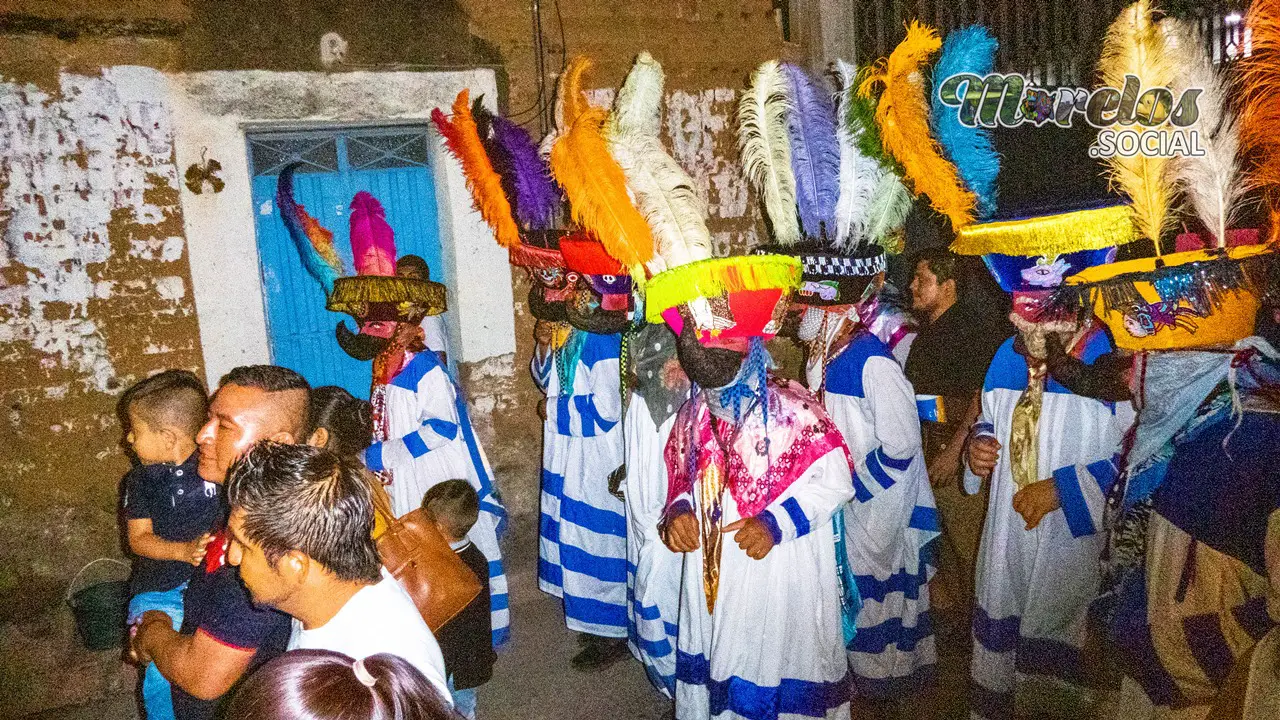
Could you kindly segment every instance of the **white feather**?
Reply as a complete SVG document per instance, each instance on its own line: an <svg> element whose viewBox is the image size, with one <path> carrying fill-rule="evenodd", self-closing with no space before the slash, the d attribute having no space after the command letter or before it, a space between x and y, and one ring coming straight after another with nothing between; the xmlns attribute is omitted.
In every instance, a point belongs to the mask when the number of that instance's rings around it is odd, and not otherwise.
<svg viewBox="0 0 1280 720"><path fill-rule="evenodd" d="M766 61L753 73L751 84L739 102L739 144L745 174L761 195L778 243L784 245L795 244L801 237L796 208L796 190L786 123L792 104L787 81L776 61Z"/></svg>
<svg viewBox="0 0 1280 720"><path fill-rule="evenodd" d="M857 138L849 132L845 121L847 101L850 93L856 92L855 82L856 68L843 60L836 60L835 71L841 85L837 100L837 137L840 147L840 194L836 209L837 236L834 243L837 248L851 249L857 246L864 237L873 193L882 172L877 161L864 155L857 147Z"/></svg>
<svg viewBox="0 0 1280 720"><path fill-rule="evenodd" d="M1176 157L1172 162L1172 176L1202 222L1215 236L1219 247L1225 246L1225 233L1237 216L1240 200L1246 191L1241 179L1238 132L1235 116L1227 105L1226 75L1214 67L1197 31L1183 21L1168 18L1159 23L1176 65L1173 89L1179 96L1185 89L1203 89L1198 99L1199 118L1195 126L1204 154L1199 156Z"/></svg>
<svg viewBox="0 0 1280 720"><path fill-rule="evenodd" d="M885 246L888 236L902 227L905 223L913 204L913 196L896 174L881 168L868 211L867 237Z"/></svg>
<svg viewBox="0 0 1280 720"><path fill-rule="evenodd" d="M618 94L604 131L610 152L623 171L629 193L653 232L657 252L647 268L654 274L666 269L711 256L711 236L706 224L707 207L694 191L692 179L665 150L660 139L664 76L661 66L646 52L642 52L638 58Z"/></svg>
<svg viewBox="0 0 1280 720"><path fill-rule="evenodd" d="M658 137L662 127L660 107L662 103L665 77L662 66L645 50L639 54L616 97L613 110L605 127L606 136L616 133L638 133L643 136Z"/></svg>

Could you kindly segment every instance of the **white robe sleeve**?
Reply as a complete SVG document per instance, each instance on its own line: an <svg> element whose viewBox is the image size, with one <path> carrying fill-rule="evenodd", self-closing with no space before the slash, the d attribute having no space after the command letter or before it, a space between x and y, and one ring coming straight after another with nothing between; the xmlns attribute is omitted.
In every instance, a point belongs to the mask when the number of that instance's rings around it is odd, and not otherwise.
<svg viewBox="0 0 1280 720"><path fill-rule="evenodd" d="M550 385L550 380L554 371L554 353L547 349L535 348L531 358L530 368L532 377L539 390L546 394Z"/></svg>
<svg viewBox="0 0 1280 720"><path fill-rule="evenodd" d="M981 413L971 432L971 439L981 437L997 437L995 431L993 420L995 416L994 401L994 394L989 391L983 391L981 401ZM962 492L970 495L975 494L981 490L983 479L972 472L969 466L967 457L962 457L963 475Z"/></svg>
<svg viewBox="0 0 1280 720"><path fill-rule="evenodd" d="M1095 534L1101 526L1107 495L1117 479L1117 457L1081 465L1068 465L1054 470L1052 478L1055 484L1060 504L1072 536L1078 538Z"/></svg>
<svg viewBox="0 0 1280 720"><path fill-rule="evenodd" d="M873 421L874 433L878 445L860 458L855 458L856 474L853 480L856 500L861 503L872 502L879 495L897 483L904 480L913 463L920 462L919 456L922 444L920 427L913 388L896 362L886 357L870 357L864 365L862 384Z"/></svg>
<svg viewBox="0 0 1280 720"><path fill-rule="evenodd" d="M413 397L417 404L421 424L416 430L403 436L372 444L365 452L365 464L374 472L409 464L414 460L451 443L460 431L453 386L443 369L435 367L423 376ZM388 394L387 403L396 402L403 394Z"/></svg>
<svg viewBox="0 0 1280 720"><path fill-rule="evenodd" d="M579 387L585 386L587 392L583 394L568 394L563 392L547 405L547 423L556 429L558 435L576 437L593 437L604 434L617 425L621 417L620 363L617 357L597 360L589 369L583 363L578 366L578 377L574 383Z"/></svg>
<svg viewBox="0 0 1280 720"><path fill-rule="evenodd" d="M757 517L768 526L776 544L802 537L814 528L829 522L833 514L853 496L853 490L847 455L843 448L835 448L815 462Z"/></svg>

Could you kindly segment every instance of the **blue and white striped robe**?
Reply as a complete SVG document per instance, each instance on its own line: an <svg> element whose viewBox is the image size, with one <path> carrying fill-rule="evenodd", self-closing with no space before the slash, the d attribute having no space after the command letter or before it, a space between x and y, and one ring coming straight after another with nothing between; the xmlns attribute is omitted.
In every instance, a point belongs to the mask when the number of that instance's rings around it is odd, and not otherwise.
<svg viewBox="0 0 1280 720"><path fill-rule="evenodd" d="M536 352L531 365L535 380L547 395L547 416L544 427L540 531L539 586L545 592L563 598L566 623L569 629L598 636L622 638L627 637L627 526L623 503L608 491L608 476L623 463L620 373L621 335L588 334L582 349L572 388L560 389L554 353L541 358Z"/></svg>
<svg viewBox="0 0 1280 720"><path fill-rule="evenodd" d="M986 376L977 435L993 436L1003 445L991 479L990 500L977 563L971 698L971 716L988 720L1013 717L1016 703L1036 718L1035 704L1055 707L1061 717L1086 717L1092 694L1084 689L1080 653L1085 638L1087 610L1099 591L1100 572L1099 559L1106 537L1100 532L1106 496L1117 475L1111 462L1134 416L1129 403L1108 403L1074 395L1050 377L1046 384L1039 424L1039 477L1054 480L1062 508L1045 515L1036 529L1026 531L1024 519L1013 509L1012 498L1017 491L1008 460L1013 409L1027 386L1027 361L1013 349L1012 337L997 352ZM1105 334L1097 331L1085 338L1082 359L1088 364L1112 348ZM981 481L966 466L965 490L976 493Z"/></svg>
<svg viewBox="0 0 1280 720"><path fill-rule="evenodd" d="M668 696L674 695L680 591L684 557L671 551L663 542L658 527L665 509L668 491L668 475L664 458L664 451L677 417L673 413L660 427L656 427L645 400L639 393L632 393L623 425L626 442L627 474L625 492L628 526L629 641L632 652L644 665L650 681Z"/></svg>
<svg viewBox="0 0 1280 720"><path fill-rule="evenodd" d="M856 465L853 481L856 497L844 507L847 555L863 604L856 621L857 634L848 650L856 691L865 697L891 697L905 693L933 677L937 659L929 605L928 582L934 571L925 551L941 530L924 460L914 392L901 367L883 342L863 330L826 366L824 405L844 437ZM816 363L807 369L812 386L823 383L822 367Z"/></svg>
<svg viewBox="0 0 1280 720"><path fill-rule="evenodd" d="M391 470L392 481L388 489L394 513L401 516L421 506L423 496L429 488L448 479L467 479L476 490L480 499L480 514L468 537L484 554L489 562L492 634L495 646L505 642L509 634L510 620L508 590L498 535L505 526L506 513L495 493L489 463L473 431L462 394L435 351L422 351L413 356L391 383L374 388L375 400L382 396L388 440L373 444L365 453L365 463L373 471Z"/></svg>

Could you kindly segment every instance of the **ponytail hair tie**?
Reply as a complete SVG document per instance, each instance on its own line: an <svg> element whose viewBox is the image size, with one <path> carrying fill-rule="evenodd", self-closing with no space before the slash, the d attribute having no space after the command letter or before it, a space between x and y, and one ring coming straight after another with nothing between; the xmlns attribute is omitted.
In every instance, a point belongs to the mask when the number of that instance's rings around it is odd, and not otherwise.
<svg viewBox="0 0 1280 720"><path fill-rule="evenodd" d="M363 659L358 659L353 662L352 668L357 679L365 686L371 688L376 684L376 679L367 669L364 664Z"/></svg>

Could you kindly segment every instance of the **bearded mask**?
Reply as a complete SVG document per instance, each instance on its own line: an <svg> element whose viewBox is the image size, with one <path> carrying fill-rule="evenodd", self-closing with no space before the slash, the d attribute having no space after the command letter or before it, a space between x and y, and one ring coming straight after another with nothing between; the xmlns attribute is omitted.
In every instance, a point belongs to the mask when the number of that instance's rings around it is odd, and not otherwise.
<svg viewBox="0 0 1280 720"><path fill-rule="evenodd" d="M615 334L625 331L629 326L629 312L625 307L621 310L607 309L601 302L600 296L585 283L581 283L578 290L565 304L566 316L569 323L580 330L597 334Z"/></svg>
<svg viewBox="0 0 1280 720"><path fill-rule="evenodd" d="M726 387L734 382L740 370L746 354L737 350L700 343L694 325L691 321L684 323L682 330L677 339L677 355L681 366L691 381L701 387L709 389Z"/></svg>
<svg viewBox="0 0 1280 720"><path fill-rule="evenodd" d="M1047 340L1050 335L1057 335L1064 345L1079 328L1079 320L1075 313L1069 310L1064 311L1051 306L1049 299L1052 291L1046 290L1014 291L1012 307L1009 319L1018 331L1024 348L1031 357L1041 360L1045 359L1048 353Z"/></svg>

